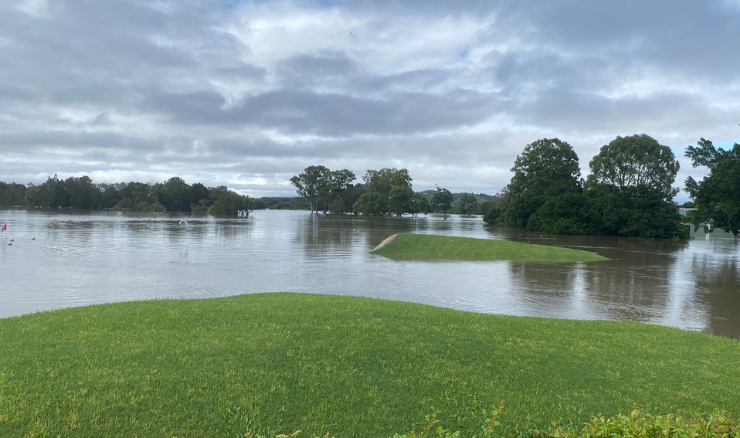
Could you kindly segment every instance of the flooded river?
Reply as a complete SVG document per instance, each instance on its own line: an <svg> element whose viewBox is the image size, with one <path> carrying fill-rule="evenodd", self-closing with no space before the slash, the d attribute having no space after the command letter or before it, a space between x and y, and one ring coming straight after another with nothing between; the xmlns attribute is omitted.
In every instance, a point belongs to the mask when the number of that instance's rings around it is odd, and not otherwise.
<svg viewBox="0 0 740 438"><path fill-rule="evenodd" d="M255 211L249 219L220 219L174 215L151 216L121 213L81 214L0 209L0 224L8 223L8 242L0 244L0 317L98 303L159 298L205 298L257 292L284 291L352 295L410 301L477 312L578 319L599 319L644 322L740 338L740 243L728 234L713 234L708 241L701 232L689 242L624 238L547 236L485 227L480 217L367 218L346 216L312 216L308 212ZM588 264L549 264L510 262L423 263L392 261L367 253L385 238L397 232L431 233L556 245L595 251L613 260ZM179 223L185 217L190 225Z"/></svg>

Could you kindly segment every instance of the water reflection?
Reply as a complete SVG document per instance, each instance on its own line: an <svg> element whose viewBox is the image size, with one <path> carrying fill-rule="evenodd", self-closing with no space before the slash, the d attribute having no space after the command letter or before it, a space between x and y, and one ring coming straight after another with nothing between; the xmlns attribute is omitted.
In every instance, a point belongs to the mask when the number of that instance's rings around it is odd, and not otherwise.
<svg viewBox="0 0 740 438"><path fill-rule="evenodd" d="M433 215L417 218L373 218L313 215L304 212L258 211L246 219L219 219L182 215L86 214L32 211L0 211L0 223L7 223L16 244L0 246L0 317L94 303L169 297L212 297L254 292L287 291L355 295L412 301L472 311L562 318L628 320L673 326L740 338L740 266L739 242L715 235L708 242L701 236L690 242L585 236L555 237L513 230L484 227L480 217L466 218ZM613 260L588 264L495 263L437 263L395 262L367 253L388 236L398 232L432 233L546 244L593 250ZM186 216L190 224L186 227L179 223Z"/></svg>

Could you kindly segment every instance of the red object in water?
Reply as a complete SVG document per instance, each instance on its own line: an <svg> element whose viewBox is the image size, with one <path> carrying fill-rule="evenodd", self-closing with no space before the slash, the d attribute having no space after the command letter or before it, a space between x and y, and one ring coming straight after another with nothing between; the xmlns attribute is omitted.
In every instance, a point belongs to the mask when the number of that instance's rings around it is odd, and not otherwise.
<svg viewBox="0 0 740 438"><path fill-rule="evenodd" d="M1 230L0 228L0 231L6 231L7 227L7 224L4 224L2 228Z"/></svg>

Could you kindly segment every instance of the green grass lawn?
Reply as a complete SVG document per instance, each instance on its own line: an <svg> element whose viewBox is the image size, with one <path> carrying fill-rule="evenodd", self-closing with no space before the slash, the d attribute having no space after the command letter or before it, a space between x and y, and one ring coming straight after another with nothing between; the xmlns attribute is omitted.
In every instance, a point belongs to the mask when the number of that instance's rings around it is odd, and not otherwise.
<svg viewBox="0 0 740 438"><path fill-rule="evenodd" d="M245 432L288 433L301 429L306 437L329 432L339 437L384 437L411 429L436 407L440 423L451 430L479 431L483 423L483 411L504 402L503 431L546 426L553 420L578 425L600 412L608 416L640 406L655 414L701 412L723 409L735 417L740 413L740 341L655 326L627 323L557 320L468 313L422 305L365 298L279 293L201 300L171 300L110 304L48 312L0 320L0 437L46 436L195 437L243 437Z"/></svg>
<svg viewBox="0 0 740 438"><path fill-rule="evenodd" d="M372 252L376 254L397 260L440 261L490 261L503 260L549 262L588 262L609 260L604 257L592 252L552 246L529 244L502 240L482 239L403 233L398 235L391 243Z"/></svg>

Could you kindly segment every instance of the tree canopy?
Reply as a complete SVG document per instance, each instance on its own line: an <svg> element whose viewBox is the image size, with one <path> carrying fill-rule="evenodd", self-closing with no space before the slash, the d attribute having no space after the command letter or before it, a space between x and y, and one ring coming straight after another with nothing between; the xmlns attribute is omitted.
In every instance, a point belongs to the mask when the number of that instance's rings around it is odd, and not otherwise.
<svg viewBox="0 0 740 438"><path fill-rule="evenodd" d="M589 182L616 186L622 191L629 187L648 187L673 196L678 192L672 186L680 166L669 146L662 145L655 139L645 134L623 137L619 136L608 144L603 146L598 154L590 162L591 174L588 178Z"/></svg>
<svg viewBox="0 0 740 438"><path fill-rule="evenodd" d="M320 165L306 167L304 172L291 178L291 182L297 189L297 193L309 203L311 212L322 210L325 214L330 208L335 212L340 213L345 210L345 205L342 201L344 192L352 187L352 183L356 178L355 174L349 170L345 169L336 171L332 171L327 167Z"/></svg>
<svg viewBox="0 0 740 438"><path fill-rule="evenodd" d="M557 234L600 234L642 237L688 237L688 227L684 226L676 204L671 199L677 191L671 187L679 166L670 150L645 134L627 137L618 137L608 145L602 147L600 153L590 162L593 174L585 188L583 187L576 153L568 144L557 139L543 139L526 146L524 152L516 159L511 182L503 192L489 202L484 219L487 224L520 227L535 231Z"/></svg>
<svg viewBox="0 0 740 438"><path fill-rule="evenodd" d="M549 199L568 193L580 192L582 188L579 160L577 155L569 144L556 138L539 140L527 145L521 155L517 157L511 170L514 174L507 189L511 204L503 216L507 225L517 227L526 227L530 217Z"/></svg>
<svg viewBox="0 0 740 438"><path fill-rule="evenodd" d="M690 145L685 152L685 156L691 159L694 167L704 166L710 170L710 174L698 182L691 177L686 179L686 190L694 201L695 209L689 215L696 228L701 224L709 224L715 227L737 235L740 229L740 144L735 143L732 149L718 149L711 142L702 138L696 147Z"/></svg>
<svg viewBox="0 0 740 438"><path fill-rule="evenodd" d="M445 215L452 207L453 195L448 189L444 188L437 187L437 191L433 196L431 200L431 204L432 208L436 211L442 211Z"/></svg>

